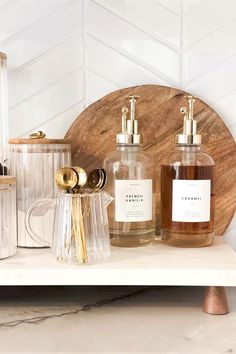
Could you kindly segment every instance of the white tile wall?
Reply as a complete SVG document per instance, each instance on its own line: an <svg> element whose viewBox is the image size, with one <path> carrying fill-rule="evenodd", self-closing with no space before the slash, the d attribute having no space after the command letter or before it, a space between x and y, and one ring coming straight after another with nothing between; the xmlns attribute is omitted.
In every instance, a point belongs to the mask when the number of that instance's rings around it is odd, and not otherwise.
<svg viewBox="0 0 236 354"><path fill-rule="evenodd" d="M0 50L8 53L9 83L10 126L10 136L23 136L33 130L40 129L45 130L50 137L62 136L76 117L86 106L108 93L119 88L146 83L161 84L186 89L211 104L222 117L235 138L236 136L236 0L0 0ZM235 219L225 236L236 247L236 222Z"/></svg>

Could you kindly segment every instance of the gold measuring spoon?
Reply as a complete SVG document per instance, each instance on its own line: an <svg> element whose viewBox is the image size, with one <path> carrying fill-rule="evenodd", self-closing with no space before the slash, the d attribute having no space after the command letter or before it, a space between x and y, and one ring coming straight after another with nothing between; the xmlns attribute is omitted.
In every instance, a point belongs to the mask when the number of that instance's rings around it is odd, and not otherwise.
<svg viewBox="0 0 236 354"><path fill-rule="evenodd" d="M87 175L85 171L81 167L77 166L73 166L72 168L77 174L77 182L76 189L82 188L86 183L87 181Z"/></svg>
<svg viewBox="0 0 236 354"><path fill-rule="evenodd" d="M67 191L72 191L72 190L76 191L80 188L84 186L87 180L87 176L85 171L81 168L76 166L77 167L66 167L59 169L56 173L55 179L58 186L58 187Z"/></svg>
<svg viewBox="0 0 236 354"><path fill-rule="evenodd" d="M70 167L66 167L59 169L56 173L55 178L57 186L61 189L68 191L72 190L77 184L78 180L78 176L76 171Z"/></svg>
<svg viewBox="0 0 236 354"><path fill-rule="evenodd" d="M105 186L107 178L106 177L106 173L104 169L94 169L88 174L87 183L88 187L94 192L95 192L101 189Z"/></svg>

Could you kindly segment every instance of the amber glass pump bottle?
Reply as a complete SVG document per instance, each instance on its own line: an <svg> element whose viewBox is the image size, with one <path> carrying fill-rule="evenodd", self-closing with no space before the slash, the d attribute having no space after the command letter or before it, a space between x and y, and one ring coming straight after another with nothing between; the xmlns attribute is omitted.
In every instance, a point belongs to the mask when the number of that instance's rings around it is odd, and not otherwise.
<svg viewBox="0 0 236 354"><path fill-rule="evenodd" d="M197 123L193 116L193 108L195 99L192 95L186 96L188 107L183 107L179 110L184 116L184 120L183 133L176 135L176 148L174 153L172 152L166 162L161 165L161 230L162 240L169 245L183 247L201 247L211 245L214 237L214 161L209 155L201 151L201 135L197 133Z"/></svg>
<svg viewBox="0 0 236 354"><path fill-rule="evenodd" d="M155 234L155 210L154 162L151 157L146 153L142 151L141 138L138 132L138 123L135 110L137 100L139 96L132 95L128 97L130 104L130 110L129 117L127 117L128 111L127 107L122 107L122 132L116 136L116 150L108 154L104 162L104 168L107 173L107 178L106 191L115 198L108 208L108 215L111 243L113 246L130 247L144 246L152 242Z"/></svg>

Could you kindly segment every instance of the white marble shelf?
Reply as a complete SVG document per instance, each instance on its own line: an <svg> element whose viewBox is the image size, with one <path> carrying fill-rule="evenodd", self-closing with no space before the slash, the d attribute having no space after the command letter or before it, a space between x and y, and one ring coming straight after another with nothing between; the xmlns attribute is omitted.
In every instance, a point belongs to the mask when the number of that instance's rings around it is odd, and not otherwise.
<svg viewBox="0 0 236 354"><path fill-rule="evenodd" d="M104 263L95 265L76 265L58 264L49 249L19 249L17 256L0 261L0 285L139 285L204 286L236 286L236 254L232 249L221 237L217 237L212 247L193 249L176 248L167 246L157 241L150 246L138 248L113 248L110 260Z"/></svg>

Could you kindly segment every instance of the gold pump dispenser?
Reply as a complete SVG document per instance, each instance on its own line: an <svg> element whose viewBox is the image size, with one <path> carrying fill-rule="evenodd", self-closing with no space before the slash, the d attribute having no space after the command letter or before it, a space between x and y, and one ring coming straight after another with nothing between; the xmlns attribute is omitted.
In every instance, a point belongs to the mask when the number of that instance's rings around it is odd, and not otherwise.
<svg viewBox="0 0 236 354"><path fill-rule="evenodd" d="M105 189L115 199L108 208L109 231L112 245L120 247L134 247L147 245L153 241L155 233L155 168L153 160L146 152L142 151L142 146L140 143L140 136L138 130L138 121L135 116L136 102L139 97L133 94L127 97L131 108L122 107L122 131L116 135L116 150L108 153L104 161L104 169L107 173L107 183Z"/></svg>
<svg viewBox="0 0 236 354"><path fill-rule="evenodd" d="M182 134L177 134L176 137L176 144L189 145L200 145L202 140L201 135L197 133L197 121L193 119L193 111L194 103L196 99L195 97L191 95L190 95L185 96L185 97L188 103L188 107L182 107L180 108L180 112L184 115L183 132Z"/></svg>
<svg viewBox="0 0 236 354"><path fill-rule="evenodd" d="M131 95L126 97L129 99L130 105L130 117L131 118L127 119L128 108L127 107L123 107L121 111L122 111L122 133L116 135L116 140L117 144L140 144L140 136L138 133L138 122L135 118L135 106L137 99L141 96L135 95Z"/></svg>

